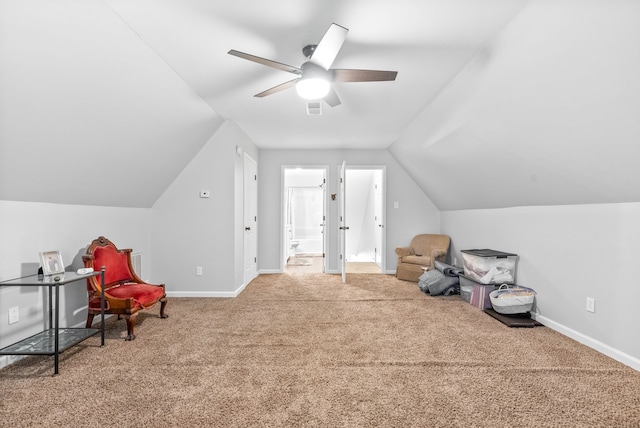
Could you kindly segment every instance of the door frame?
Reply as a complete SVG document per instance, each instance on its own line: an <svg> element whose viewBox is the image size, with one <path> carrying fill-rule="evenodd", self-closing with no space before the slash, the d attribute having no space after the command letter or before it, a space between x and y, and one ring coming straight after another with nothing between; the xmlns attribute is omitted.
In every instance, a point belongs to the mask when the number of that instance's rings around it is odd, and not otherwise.
<svg viewBox="0 0 640 428"><path fill-rule="evenodd" d="M361 165L349 164L344 162L338 166L339 174L338 180L340 180L340 171L343 165L345 169L344 173L345 187L348 187L347 175L349 170L365 170L380 171L382 175L381 182L381 196L382 200L381 202L382 218L380 230L380 238L381 242L380 255L381 257L380 270L383 275L386 271L386 221L387 217L386 206L386 165ZM348 212L338 214L348 217ZM338 254L339 262L341 264L340 254ZM343 252L345 249L339 249L339 252ZM345 270L341 267L341 273ZM346 228L350 226L345 223ZM348 198L348 194L346 194L346 198ZM346 279L344 275L342 279ZM345 202L345 209L346 207L346 200ZM342 201L342 195L340 197ZM344 258L347 255L343 255ZM345 235L345 240L347 239Z"/></svg>
<svg viewBox="0 0 640 428"><path fill-rule="evenodd" d="M243 281L245 285L252 281L257 275L257 211L257 162L250 156L244 152L243 161L243 246ZM249 171L251 165L251 173ZM253 261L247 261L252 259L253 257ZM253 174L253 177L248 176Z"/></svg>
<svg viewBox="0 0 640 428"><path fill-rule="evenodd" d="M329 165L281 165L281 184L280 188L281 192L280 215L280 271L284 272L286 264L286 259L284 254L286 245L285 234L285 227L286 195L285 176L287 170L321 170L323 173L324 186L323 187L323 220L324 224L322 236L322 251L323 255L322 268L322 273L327 273L328 269L328 259L327 255L328 241L328 234L327 232L330 221L327 214L328 200L328 185Z"/></svg>

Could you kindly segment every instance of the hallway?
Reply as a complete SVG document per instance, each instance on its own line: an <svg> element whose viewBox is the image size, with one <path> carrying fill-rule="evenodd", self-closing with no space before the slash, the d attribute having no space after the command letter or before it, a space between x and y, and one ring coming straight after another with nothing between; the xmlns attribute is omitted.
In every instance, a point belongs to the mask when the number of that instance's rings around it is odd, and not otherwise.
<svg viewBox="0 0 640 428"><path fill-rule="evenodd" d="M322 273L322 256L311 256L300 255L290 258L285 267L284 272L289 274L310 273ZM378 274L382 273L379 266L372 262L346 262L346 273L367 273Z"/></svg>

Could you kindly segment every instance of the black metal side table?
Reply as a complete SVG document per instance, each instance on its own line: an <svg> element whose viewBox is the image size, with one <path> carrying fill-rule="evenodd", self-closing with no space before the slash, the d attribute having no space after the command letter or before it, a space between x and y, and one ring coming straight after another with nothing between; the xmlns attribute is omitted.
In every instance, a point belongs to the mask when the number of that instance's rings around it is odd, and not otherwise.
<svg viewBox="0 0 640 428"><path fill-rule="evenodd" d="M59 354L67 349L100 332L101 336L101 346L104 346L105 339L104 326L104 310L105 306L103 286L101 296L101 328L59 328L59 287L93 276L101 275L101 283L104 287L104 276L105 268L101 270L85 274L79 274L75 272L67 272L51 275L33 275L0 282L0 287L9 286L34 287L48 286L49 318L48 329L13 344L0 349L0 355L54 355L54 375L59 374Z"/></svg>

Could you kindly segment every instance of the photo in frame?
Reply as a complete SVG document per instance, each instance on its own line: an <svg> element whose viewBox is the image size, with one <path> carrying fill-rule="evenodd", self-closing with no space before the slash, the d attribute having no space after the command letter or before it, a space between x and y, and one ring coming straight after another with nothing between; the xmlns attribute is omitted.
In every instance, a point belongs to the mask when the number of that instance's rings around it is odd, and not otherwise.
<svg viewBox="0 0 640 428"><path fill-rule="evenodd" d="M44 276L45 275L51 275L60 273L64 273L64 266L61 255L60 251L48 251L40 253L40 260Z"/></svg>

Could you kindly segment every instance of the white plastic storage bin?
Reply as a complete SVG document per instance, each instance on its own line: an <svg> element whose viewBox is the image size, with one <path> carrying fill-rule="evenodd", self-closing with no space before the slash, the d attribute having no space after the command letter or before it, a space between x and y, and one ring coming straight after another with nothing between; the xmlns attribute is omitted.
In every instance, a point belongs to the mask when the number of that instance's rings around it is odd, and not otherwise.
<svg viewBox="0 0 640 428"><path fill-rule="evenodd" d="M461 250L463 261L464 275L473 280L483 284L511 284L515 283L516 275L517 254L508 253L487 249L475 249L471 250Z"/></svg>

